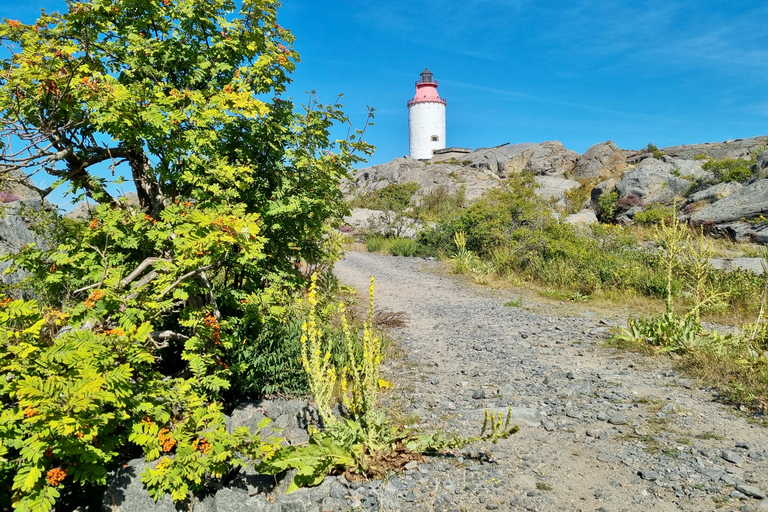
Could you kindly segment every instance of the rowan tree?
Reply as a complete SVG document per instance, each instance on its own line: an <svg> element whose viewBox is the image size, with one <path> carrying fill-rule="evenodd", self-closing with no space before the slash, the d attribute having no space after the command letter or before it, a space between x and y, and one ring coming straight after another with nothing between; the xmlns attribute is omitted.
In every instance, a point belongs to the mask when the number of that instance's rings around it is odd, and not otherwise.
<svg viewBox="0 0 768 512"><path fill-rule="evenodd" d="M213 414L211 422L220 421L220 410L202 413L198 407L218 401L228 384L227 350L243 341L243 319L246 308L266 302L276 284L290 283L299 276L299 265L322 261L327 227L338 223L346 210L338 184L352 166L373 148L361 140L361 130L337 141L331 139L332 126L349 122L338 104L321 105L312 92L300 107L284 94L299 55L292 49L293 35L277 24L278 2L242 0L238 8L232 0L84 0L67 2L68 12L43 13L33 26L9 19L0 24L0 37L10 51L0 74L0 159L6 180L14 171L38 178L43 172L56 180L49 188L36 187L44 197L57 187L66 187L75 198L86 196L99 204L90 223L67 225L61 245L45 250L30 246L14 257L16 266L32 273L25 286L75 330L85 330L112 340L114 333L129 333L155 361L142 371L147 402L123 404L121 425L110 424L113 451L98 462L107 465L130 437L147 450L147 411L159 410L153 420L167 425L165 444L189 419ZM0 479L16 465L44 473L46 460L39 452L25 459L12 449L39 435L21 424L28 425L23 411L38 411L37 402L24 402L15 383L0 388L0 396L9 415L0 429ZM32 362L19 368L19 337L7 338L0 352L0 367L33 379L84 378L81 374L53 376ZM171 405L152 401L152 394L176 381L180 401ZM14 488L22 498L48 488L29 474ZM110 193L121 185L133 185L138 196L138 207ZM170 487L160 476L152 481L156 491ZM14 464L3 454L10 451L21 457ZM11 333L12 314L0 322ZM55 396L48 396L50 411L57 411ZM60 339L49 333L45 346ZM23 331L41 343L34 330ZM146 333L147 339L137 341L136 333ZM103 471L92 481L103 482Z"/></svg>

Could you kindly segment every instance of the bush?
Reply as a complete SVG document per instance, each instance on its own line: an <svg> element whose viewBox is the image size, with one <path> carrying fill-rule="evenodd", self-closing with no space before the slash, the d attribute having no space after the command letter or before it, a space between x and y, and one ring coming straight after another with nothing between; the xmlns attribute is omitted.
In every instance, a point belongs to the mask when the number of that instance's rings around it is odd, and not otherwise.
<svg viewBox="0 0 768 512"><path fill-rule="evenodd" d="M710 160L701 165L704 170L712 172L715 178L717 183L734 181L741 182L746 182L751 178L753 173L751 167L752 162L741 158L733 159Z"/></svg>
<svg viewBox="0 0 768 512"><path fill-rule="evenodd" d="M301 112L283 95L299 55L291 48L293 36L277 24L277 3L241 2L239 13L231 0L154 2L96 0L68 3L69 13L43 13L36 24L0 23L0 37L17 49L2 59L4 72L0 85L0 139L28 141L26 148L0 143L0 160L27 173L48 172L77 199L87 196L98 203L91 223L71 225L48 252L29 246L13 257L13 267L31 275L11 293L38 297L42 305L8 302L0 323L4 338L0 353L3 376L0 393L3 409L0 429L0 489L11 489L17 510L50 510L61 488L72 483L101 482L118 461L140 452L149 461L164 457L141 477L155 498L168 492L177 502L245 460L269 453L276 444L240 431L229 434L224 427L223 402L231 390L232 365L252 363L255 347L272 345L291 330L274 324L286 302L271 299L278 291L295 292L306 284L303 268L326 268L338 254L338 243L329 243L328 234L348 210L338 184L372 147L361 140L362 130L341 141L328 139L335 122L348 123L337 105L321 105L312 93ZM128 205L109 193L125 181L137 191L138 205ZM253 365L254 376L267 372L269 361ZM113 184L103 170L111 163ZM280 363L293 357L287 350Z"/></svg>
<svg viewBox="0 0 768 512"><path fill-rule="evenodd" d="M411 182L402 184L394 183L389 184L383 188L375 190L370 193L361 195L353 199L349 204L354 208L367 208L377 210L399 212L410 206L412 197L421 186L416 183Z"/></svg>
<svg viewBox="0 0 768 512"><path fill-rule="evenodd" d="M617 212L619 194L616 190L599 195L597 206L597 216L600 221L606 223L615 221Z"/></svg>
<svg viewBox="0 0 768 512"><path fill-rule="evenodd" d="M395 236L388 236L375 234L366 237L366 247L369 252L377 252L399 256L411 257L414 256L426 256L432 253L428 247L413 239Z"/></svg>
<svg viewBox="0 0 768 512"><path fill-rule="evenodd" d="M413 207L412 216L417 220L424 222L432 222L449 215L464 207L465 200L465 187L463 184L457 193L451 194L442 186L435 189L424 195L419 198L419 204Z"/></svg>
<svg viewBox="0 0 768 512"><path fill-rule="evenodd" d="M647 226L656 225L669 222L676 213L674 207L657 204L652 204L642 211L636 214L633 219L636 223Z"/></svg>

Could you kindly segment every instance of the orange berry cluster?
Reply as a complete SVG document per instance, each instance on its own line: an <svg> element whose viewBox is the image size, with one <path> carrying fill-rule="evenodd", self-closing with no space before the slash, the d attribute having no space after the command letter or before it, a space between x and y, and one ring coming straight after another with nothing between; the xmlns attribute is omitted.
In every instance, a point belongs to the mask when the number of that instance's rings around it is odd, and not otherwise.
<svg viewBox="0 0 768 512"><path fill-rule="evenodd" d="M158 221L146 213L143 217L143 220L154 223L155 225L157 222Z"/></svg>
<svg viewBox="0 0 768 512"><path fill-rule="evenodd" d="M99 300L105 296L105 292L98 290L94 290L90 295L84 303L86 307L93 307L96 303Z"/></svg>
<svg viewBox="0 0 768 512"><path fill-rule="evenodd" d="M9 305L13 300L14 299L8 298L7 297L0 300L0 307L5 307Z"/></svg>
<svg viewBox="0 0 768 512"><path fill-rule="evenodd" d="M36 412L35 409L30 406L24 409L24 414L25 418L29 418L35 415Z"/></svg>
<svg viewBox="0 0 768 512"><path fill-rule="evenodd" d="M119 328L113 328L115 329L110 329L103 331L104 336L105 335L111 335L121 336L125 335L123 329Z"/></svg>
<svg viewBox="0 0 768 512"><path fill-rule="evenodd" d="M215 345L221 345L220 334L220 325L212 313L208 313L203 317L203 322L205 326L211 328L211 339Z"/></svg>
<svg viewBox="0 0 768 512"><path fill-rule="evenodd" d="M47 447L45 452L44 455L47 458L51 458L53 455L52 449L51 447Z"/></svg>
<svg viewBox="0 0 768 512"><path fill-rule="evenodd" d="M193 441L192 446L194 451L199 451L206 455L208 454L211 448L210 442L209 444L204 437Z"/></svg>
<svg viewBox="0 0 768 512"><path fill-rule="evenodd" d="M46 479L49 485L56 487L60 483L63 481L66 476L66 471L59 468L51 468L47 473Z"/></svg>
<svg viewBox="0 0 768 512"><path fill-rule="evenodd" d="M233 237L236 235L236 231L224 222L228 220L230 223L235 221L236 219L233 215L227 218L229 219L225 219L221 217L218 218L211 224L221 229L224 233L228 234Z"/></svg>
<svg viewBox="0 0 768 512"><path fill-rule="evenodd" d="M164 428L159 431L158 438L160 442L163 452L168 452L172 450L176 443L176 440L172 438L170 434L169 435L170 430L168 428Z"/></svg>

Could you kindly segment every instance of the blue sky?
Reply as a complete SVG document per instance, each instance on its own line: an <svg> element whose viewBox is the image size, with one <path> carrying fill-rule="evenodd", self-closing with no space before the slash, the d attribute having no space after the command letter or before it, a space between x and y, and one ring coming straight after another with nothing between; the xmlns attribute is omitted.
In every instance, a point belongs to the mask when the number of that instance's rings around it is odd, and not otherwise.
<svg viewBox="0 0 768 512"><path fill-rule="evenodd" d="M579 0L542 2L530 0L466 0L448 3L431 0L285 1L279 15L281 25L293 31L301 58L289 92L299 103L305 98L304 91L313 90L326 102L334 101L338 93L344 93L343 103L354 124L364 123L368 105L376 109L375 126L368 129L366 138L378 148L370 163L383 163L408 153L407 100L412 96L419 73L428 65L439 83L439 93L447 99L447 145L473 148L508 143L558 140L579 153L596 143L610 139L624 149L640 148L651 142L660 147L685 143L710 142L768 134L768 3L764 1L655 1ZM43 6L52 11L65 5L61 0L0 0L1 16L31 22Z"/></svg>
<svg viewBox="0 0 768 512"><path fill-rule="evenodd" d="M764 1L587 1L467 0L447 3L430 0L284 2L280 22L297 36L295 47L303 57L294 77L294 90L316 89L327 101L343 91L346 110L352 119L362 123L366 104L376 108L376 126L370 129L368 139L378 147L372 163L383 163L408 152L406 101L412 96L419 73L428 65L439 83L439 93L447 99L447 145L474 148L509 143L561 140L567 148L582 152L592 145L610 139L625 149L641 148L651 141L658 146L717 141L768 134L768 3Z"/></svg>

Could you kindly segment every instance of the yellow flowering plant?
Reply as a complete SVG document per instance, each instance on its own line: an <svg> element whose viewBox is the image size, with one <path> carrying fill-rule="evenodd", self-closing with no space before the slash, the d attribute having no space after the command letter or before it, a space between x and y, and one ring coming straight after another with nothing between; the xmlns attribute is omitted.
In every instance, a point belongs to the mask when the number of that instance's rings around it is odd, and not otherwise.
<svg viewBox="0 0 768 512"><path fill-rule="evenodd" d="M367 315L360 335L351 328L346 316L346 305L342 302L337 307L341 323L340 340L331 340L319 323L316 273L312 278L308 294L309 318L302 327L302 363L306 372L318 411L323 421L324 431L311 429L309 443L303 446L287 446L265 456L255 469L263 474L277 474L290 468L297 469L297 474L286 492L292 492L301 487L318 485L331 470L343 470L359 474L367 474L371 462L381 455L391 452L398 446L413 454L432 453L445 449L455 449L480 440L495 442L517 432L517 426L510 426L510 413L504 422L502 413L487 413L480 436L470 438L440 433L420 433L388 422L377 404L379 389L393 386L380 378L379 368L382 361L382 334L374 327L374 303L375 279L371 277ZM346 363L340 368L334 367L334 350L346 350ZM334 403L339 397L346 410L344 417L333 414Z"/></svg>

